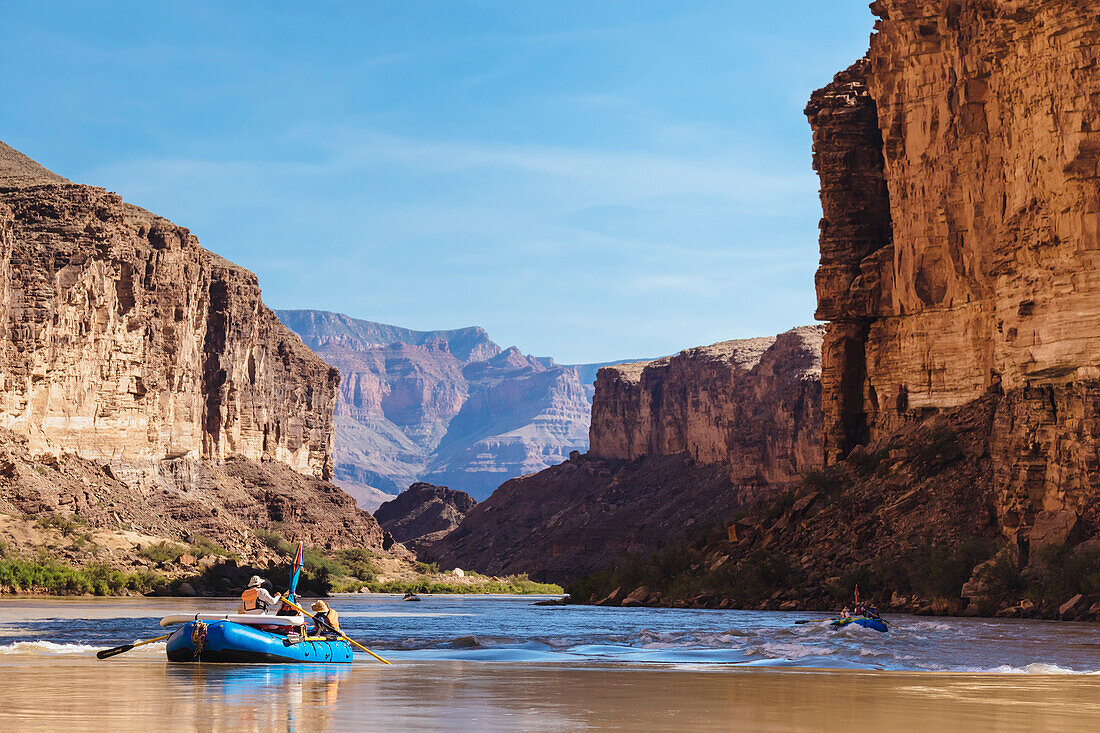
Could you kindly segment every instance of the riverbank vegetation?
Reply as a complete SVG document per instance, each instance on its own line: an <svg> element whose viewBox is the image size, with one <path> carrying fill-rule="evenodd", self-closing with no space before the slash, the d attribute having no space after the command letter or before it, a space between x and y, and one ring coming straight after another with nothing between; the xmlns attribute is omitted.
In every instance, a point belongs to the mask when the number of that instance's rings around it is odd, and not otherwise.
<svg viewBox="0 0 1100 733"><path fill-rule="evenodd" d="M9 554L6 547L0 546L0 591L18 593L35 593L55 595L95 595L100 596L150 592L156 586L164 583L163 577L152 571L124 572L102 563L93 563L81 568L65 565L44 554L30 559Z"/></svg>

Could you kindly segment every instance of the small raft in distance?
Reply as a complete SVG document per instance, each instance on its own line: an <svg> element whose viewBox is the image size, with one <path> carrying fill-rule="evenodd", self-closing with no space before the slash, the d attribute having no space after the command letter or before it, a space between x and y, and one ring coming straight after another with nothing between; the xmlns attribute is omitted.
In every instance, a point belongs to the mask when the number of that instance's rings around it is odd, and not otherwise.
<svg viewBox="0 0 1100 733"><path fill-rule="evenodd" d="M888 626L884 619L867 616L857 616L853 617L832 620L830 625L834 628L841 628L853 624L866 628L875 630L881 632L888 632Z"/></svg>

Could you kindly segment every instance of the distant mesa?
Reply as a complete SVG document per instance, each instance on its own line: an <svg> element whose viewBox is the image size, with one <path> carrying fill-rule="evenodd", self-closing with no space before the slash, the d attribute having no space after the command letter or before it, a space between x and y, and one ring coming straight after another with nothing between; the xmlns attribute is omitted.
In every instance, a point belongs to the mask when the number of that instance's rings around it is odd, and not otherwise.
<svg viewBox="0 0 1100 733"><path fill-rule="evenodd" d="M454 486L481 500L508 479L538 471L567 459L570 451L587 451L593 377L600 365L558 365L552 358L528 356L515 347L501 349L481 327L420 331L353 318L342 314L311 310L283 310L276 313L313 350L342 373L336 411L335 480L370 511L418 481Z"/></svg>

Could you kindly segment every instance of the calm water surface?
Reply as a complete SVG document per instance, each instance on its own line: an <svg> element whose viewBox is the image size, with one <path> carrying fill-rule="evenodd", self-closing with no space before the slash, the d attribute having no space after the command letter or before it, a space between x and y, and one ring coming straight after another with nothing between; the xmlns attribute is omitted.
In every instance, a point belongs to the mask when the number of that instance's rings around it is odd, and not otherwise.
<svg viewBox="0 0 1100 733"><path fill-rule="evenodd" d="M389 596L349 596L333 600L347 633L395 663L387 668L359 654L351 667L167 664L161 642L100 662L95 650L164 633L157 621L163 614L234 609L235 599L3 599L0 603L0 729L221 730L562 730L616 728L623 730L852 731L854 726L881 731L1021 731L1100 730L1100 625L1025 621L892 617L900 626L888 635L856 627L835 631L822 624L793 624L816 615L736 611L533 606L530 598L438 597L411 604Z"/></svg>

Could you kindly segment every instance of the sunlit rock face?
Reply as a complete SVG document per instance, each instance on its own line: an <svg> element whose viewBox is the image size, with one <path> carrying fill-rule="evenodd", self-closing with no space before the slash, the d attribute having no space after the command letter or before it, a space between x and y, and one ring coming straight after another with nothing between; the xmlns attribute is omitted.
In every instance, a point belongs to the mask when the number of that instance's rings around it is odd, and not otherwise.
<svg viewBox="0 0 1100 733"><path fill-rule="evenodd" d="M191 541L200 535L247 559L275 557L255 533L266 529L320 548L363 547L404 553L354 500L332 483L333 412L340 375L313 353L263 305L255 275L201 248L188 230L131 205L103 189L70 183L0 142L0 514L16 518L76 515L91 528Z"/></svg>
<svg viewBox="0 0 1100 733"><path fill-rule="evenodd" d="M234 457L278 460L305 474L327 479L332 473L333 416L339 373L319 359L263 305L255 275L201 248L188 230L131 205L103 189L69 183L4 145L0 152L0 306L0 424L26 436L31 452L60 454L69 450L85 458L125 461L189 458L218 462Z"/></svg>
<svg viewBox="0 0 1100 733"><path fill-rule="evenodd" d="M800 483L802 473L822 464L822 428L820 366L822 326L807 326L772 337L738 340L685 350L674 357L601 368L598 373L593 404L589 452L534 474L511 479L471 510L452 532L422 547L423 556L444 564L496 573L530 572L536 578L568 582L631 555L644 556L668 547L700 527L725 520L738 511Z"/></svg>
<svg viewBox="0 0 1100 733"><path fill-rule="evenodd" d="M969 402L987 393L1001 394L991 438L999 516L1004 533L1025 540L1039 511L1071 511L1097 526L1096 486L1100 484L1100 47L1100 23L1094 3L1073 1L877 0L871 7L880 19L867 57L814 95L807 110L814 133L814 162L822 184L821 266L817 274L818 317L829 322L823 349L823 402L826 456L834 461L859 444L883 440L904 423Z"/></svg>
<svg viewBox="0 0 1100 733"><path fill-rule="evenodd" d="M605 367L598 372L590 433L592 457L627 460L650 456L685 455L697 464L725 464L733 482L775 487L796 480L802 472L821 463L820 391L822 326L807 326L794 329L778 336L729 341L691 349L657 361Z"/></svg>

